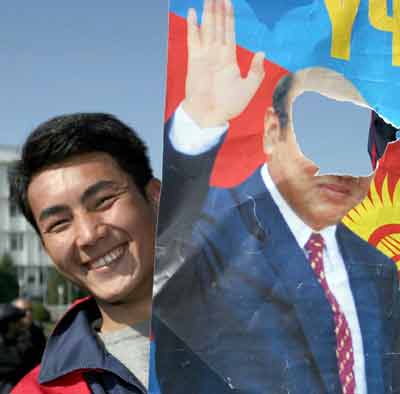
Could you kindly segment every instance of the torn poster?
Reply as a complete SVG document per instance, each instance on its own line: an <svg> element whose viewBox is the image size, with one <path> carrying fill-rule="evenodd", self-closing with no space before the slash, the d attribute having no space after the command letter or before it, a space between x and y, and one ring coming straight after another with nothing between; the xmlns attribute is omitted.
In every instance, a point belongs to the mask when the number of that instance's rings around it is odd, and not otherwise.
<svg viewBox="0 0 400 394"><path fill-rule="evenodd" d="M279 3L262 0L171 0L166 119L165 129L163 187L160 207L154 292L153 327L156 344L155 376L161 394L194 393L389 393L400 389L395 370L400 369L399 342L400 312L396 263L400 241L400 218L393 210L400 198L397 144L390 139L383 157L369 159L368 146L371 108L395 128L400 122L400 113L395 97L400 64L399 4L393 1L393 11L385 1L293 0ZM300 106L303 96L318 93L317 104ZM335 115L331 105L346 104L346 116ZM332 103L321 112L322 99ZM357 118L360 125L347 128Z"/></svg>

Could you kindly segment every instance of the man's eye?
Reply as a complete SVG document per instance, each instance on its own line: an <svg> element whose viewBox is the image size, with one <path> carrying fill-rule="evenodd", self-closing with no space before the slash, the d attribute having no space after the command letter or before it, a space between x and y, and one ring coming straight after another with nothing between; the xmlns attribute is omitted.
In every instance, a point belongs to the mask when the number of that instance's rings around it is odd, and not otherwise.
<svg viewBox="0 0 400 394"><path fill-rule="evenodd" d="M116 196L112 195L108 195L110 196L106 196L99 198L96 202L95 207L98 208L105 208L111 205L115 200Z"/></svg>
<svg viewBox="0 0 400 394"><path fill-rule="evenodd" d="M45 231L48 233L56 233L60 232L64 230L68 227L69 222L70 221L66 219L63 219L55 221L48 225L47 229Z"/></svg>

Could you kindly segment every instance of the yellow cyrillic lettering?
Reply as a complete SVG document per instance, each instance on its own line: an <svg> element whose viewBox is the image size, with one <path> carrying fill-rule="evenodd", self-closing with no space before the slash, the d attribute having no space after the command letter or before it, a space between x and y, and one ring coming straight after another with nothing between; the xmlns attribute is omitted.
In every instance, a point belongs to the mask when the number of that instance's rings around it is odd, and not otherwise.
<svg viewBox="0 0 400 394"><path fill-rule="evenodd" d="M369 17L371 25L375 28L379 30L388 32L392 32L392 64L395 66L400 66L400 0L393 0L393 16L388 16L387 4L387 0L370 0L369 7Z"/></svg>
<svg viewBox="0 0 400 394"><path fill-rule="evenodd" d="M359 8L360 0L325 0L325 4L328 12L332 27L331 52L332 57L338 58L346 60L350 60L351 44L351 36L354 22Z"/></svg>

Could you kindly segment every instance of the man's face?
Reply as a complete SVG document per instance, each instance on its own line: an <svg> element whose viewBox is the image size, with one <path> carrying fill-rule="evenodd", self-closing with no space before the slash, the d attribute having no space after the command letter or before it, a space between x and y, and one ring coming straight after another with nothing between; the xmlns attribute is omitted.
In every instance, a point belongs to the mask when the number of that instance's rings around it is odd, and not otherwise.
<svg viewBox="0 0 400 394"><path fill-rule="evenodd" d="M338 223L347 212L364 199L367 194L372 177L360 177L327 175L319 176L317 166L303 155L297 141L290 121L285 130L281 130L277 115L271 108L267 113L265 123L265 150L269 157L268 164L269 171L281 194L300 218L314 230L319 230L330 225ZM340 161L340 152L333 152L331 154L336 155Z"/></svg>
<svg viewBox="0 0 400 394"><path fill-rule="evenodd" d="M28 199L40 231L45 248L59 271L65 276L94 295L98 300L109 303L128 302L151 294L153 268L156 210L159 194L159 183L155 180L150 181L146 188L147 199L140 193L133 181L107 153L95 152L74 157L54 166L46 168L33 177L28 189Z"/></svg>

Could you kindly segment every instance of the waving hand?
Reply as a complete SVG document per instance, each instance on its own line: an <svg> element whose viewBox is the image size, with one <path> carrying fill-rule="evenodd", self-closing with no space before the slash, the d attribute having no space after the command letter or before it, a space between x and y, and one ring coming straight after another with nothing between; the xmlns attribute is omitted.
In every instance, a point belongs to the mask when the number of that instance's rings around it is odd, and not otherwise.
<svg viewBox="0 0 400 394"><path fill-rule="evenodd" d="M188 68L186 83L186 95L182 108L202 127L209 127L221 125L240 114L245 109L263 80L264 72L263 62L264 54L260 52L254 55L247 76L242 78L237 62L234 18L233 7L230 0L205 0L201 26L198 25L195 9L189 9L187 20Z"/></svg>

